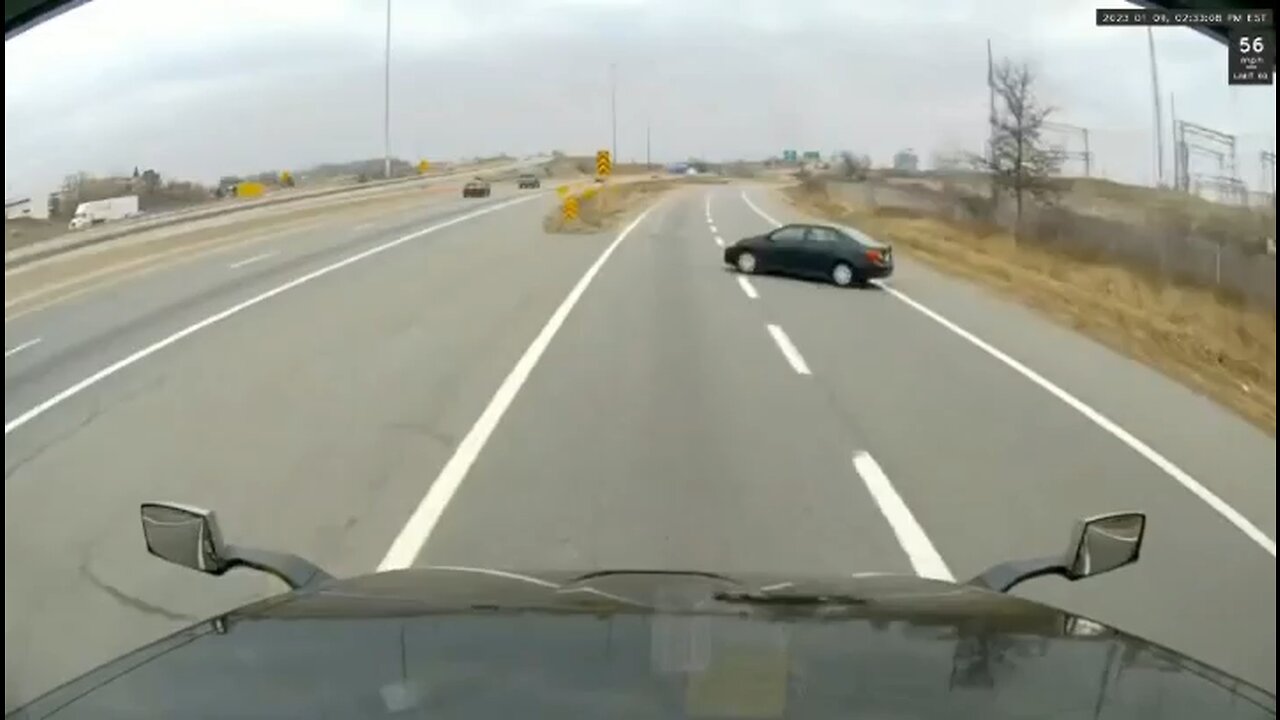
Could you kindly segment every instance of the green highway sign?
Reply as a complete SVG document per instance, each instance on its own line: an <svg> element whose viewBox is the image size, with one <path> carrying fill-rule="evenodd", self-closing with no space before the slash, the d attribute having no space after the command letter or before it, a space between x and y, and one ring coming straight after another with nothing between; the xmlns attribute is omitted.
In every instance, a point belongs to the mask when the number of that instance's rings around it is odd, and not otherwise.
<svg viewBox="0 0 1280 720"><path fill-rule="evenodd" d="M819 161L821 158L821 153L818 151L804 151L803 158L807 161Z"/></svg>
<svg viewBox="0 0 1280 720"><path fill-rule="evenodd" d="M783 151L783 160L786 162L796 162L798 159L798 155L796 150L791 149L787 149Z"/></svg>

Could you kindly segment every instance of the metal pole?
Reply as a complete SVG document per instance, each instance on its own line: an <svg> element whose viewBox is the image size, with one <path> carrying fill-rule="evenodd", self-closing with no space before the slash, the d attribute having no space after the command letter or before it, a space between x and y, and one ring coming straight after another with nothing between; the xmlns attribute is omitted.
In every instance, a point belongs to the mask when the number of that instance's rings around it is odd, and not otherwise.
<svg viewBox="0 0 1280 720"><path fill-rule="evenodd" d="M1092 159L1089 142L1089 132L1087 128L1083 128L1082 131L1084 147L1084 163L1085 177L1087 178L1091 177L1091 161Z"/></svg>
<svg viewBox="0 0 1280 720"><path fill-rule="evenodd" d="M649 169L651 165L651 125L648 121L646 124L646 169Z"/></svg>
<svg viewBox="0 0 1280 720"><path fill-rule="evenodd" d="M612 129L611 156L612 162L616 163L618 162L616 142L617 131L616 116L616 63L611 63L610 68L611 90L611 125Z"/></svg>
<svg viewBox="0 0 1280 720"><path fill-rule="evenodd" d="M384 48L384 177L389 179L391 175L391 164L389 144L389 136L390 118L389 114L390 104L390 50L391 28L391 0L386 0L386 26Z"/></svg>
<svg viewBox="0 0 1280 720"><path fill-rule="evenodd" d="M1164 186L1164 168L1163 157L1164 153L1161 100L1152 28L1147 28L1153 101L1154 120L1155 160L1156 187Z"/></svg>

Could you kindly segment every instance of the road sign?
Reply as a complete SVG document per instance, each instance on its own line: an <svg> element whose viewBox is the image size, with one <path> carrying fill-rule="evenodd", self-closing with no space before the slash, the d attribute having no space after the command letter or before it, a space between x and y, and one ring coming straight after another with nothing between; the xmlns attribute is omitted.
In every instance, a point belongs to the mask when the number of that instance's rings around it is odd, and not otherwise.
<svg viewBox="0 0 1280 720"><path fill-rule="evenodd" d="M783 151L783 160L786 162L796 162L798 159L797 151L793 149L787 149Z"/></svg>
<svg viewBox="0 0 1280 720"><path fill-rule="evenodd" d="M599 150L596 155L596 163L597 175L602 176L607 176L611 174L612 164L609 150Z"/></svg>
<svg viewBox="0 0 1280 720"><path fill-rule="evenodd" d="M803 155L805 161L821 161L821 153L818 151L805 151Z"/></svg>
<svg viewBox="0 0 1280 720"><path fill-rule="evenodd" d="M430 164L427 160L423 159L418 163L417 168L417 172L420 174L424 174L430 169Z"/></svg>
<svg viewBox="0 0 1280 720"><path fill-rule="evenodd" d="M565 199L561 209L565 220L570 220L578 218L579 207L577 198L570 196Z"/></svg>
<svg viewBox="0 0 1280 720"><path fill-rule="evenodd" d="M295 181L291 173L287 170L280 173L280 184L285 187L295 187Z"/></svg>
<svg viewBox="0 0 1280 720"><path fill-rule="evenodd" d="M236 197L244 198L245 197L261 197L265 192L265 186L263 183L251 181L245 181L237 184L235 191Z"/></svg>
<svg viewBox="0 0 1280 720"><path fill-rule="evenodd" d="M562 198L566 197L570 189L568 185L559 185L556 189L557 194Z"/></svg>

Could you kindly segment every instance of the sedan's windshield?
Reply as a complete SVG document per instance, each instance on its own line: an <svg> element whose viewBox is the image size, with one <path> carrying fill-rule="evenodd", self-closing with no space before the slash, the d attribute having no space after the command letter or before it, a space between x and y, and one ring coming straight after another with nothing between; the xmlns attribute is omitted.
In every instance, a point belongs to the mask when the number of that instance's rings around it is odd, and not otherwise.
<svg viewBox="0 0 1280 720"><path fill-rule="evenodd" d="M647 571L772 578L741 596L741 611L789 621L814 600L760 589L799 576L840 580L877 573L963 585L998 563L1031 571L1009 592L1184 655L1263 695L1276 689L1275 110L1273 10L1227 0L149 0L21 0L5 3L5 579L6 711L142 646L287 589L276 577L348 579L434 565L509 573ZM834 654L788 678L816 716L837 716L842 692L913 705L912 648L868 643L882 661L842 672ZM1163 715L1183 701L1139 661L1091 648L1087 664L1139 714ZM434 668L458 688L555 694L542 668L490 670L498 652L442 670L454 648L435 646ZM1055 667L1009 695L1008 715L1053 716L1075 700L1055 695ZM1085 551L1098 516L1135 522L1110 553ZM317 689L281 669L258 678L285 699ZM547 639L544 655L609 653L607 632L567 649ZM143 536L142 504L183 520L147 525L173 544ZM125 714L164 717L136 690ZM1035 664L1040 647L1018 645L1004 655ZM348 659L347 639L307 651ZM191 666L192 677L221 678L222 665ZM257 656L228 654L241 673ZM232 652L240 635L213 633ZM490 597L465 604L497 612Z"/></svg>

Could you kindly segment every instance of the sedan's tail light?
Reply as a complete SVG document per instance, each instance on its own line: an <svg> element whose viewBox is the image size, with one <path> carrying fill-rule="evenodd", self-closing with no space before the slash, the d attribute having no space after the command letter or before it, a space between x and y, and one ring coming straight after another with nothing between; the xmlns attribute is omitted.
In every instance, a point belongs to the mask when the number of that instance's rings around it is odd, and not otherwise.
<svg viewBox="0 0 1280 720"><path fill-rule="evenodd" d="M881 265L887 264L890 260L890 251L887 249L868 249L866 252L867 259L874 264Z"/></svg>

